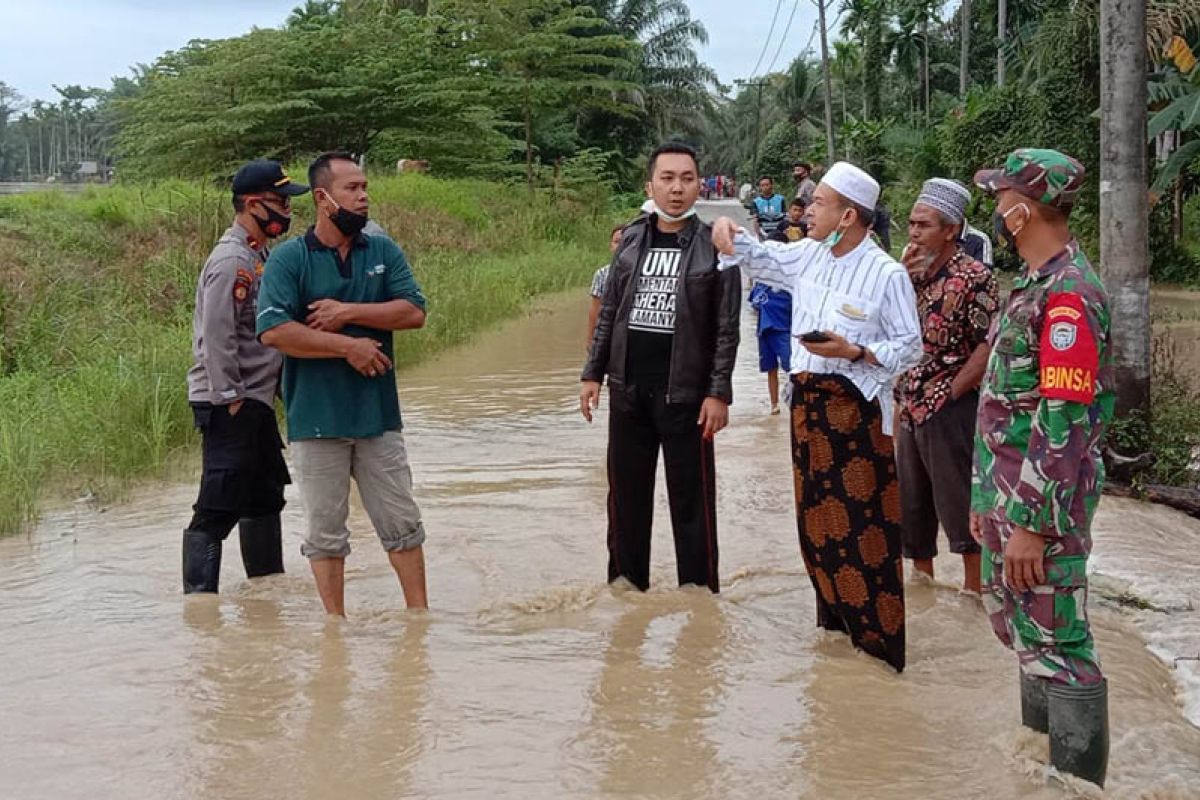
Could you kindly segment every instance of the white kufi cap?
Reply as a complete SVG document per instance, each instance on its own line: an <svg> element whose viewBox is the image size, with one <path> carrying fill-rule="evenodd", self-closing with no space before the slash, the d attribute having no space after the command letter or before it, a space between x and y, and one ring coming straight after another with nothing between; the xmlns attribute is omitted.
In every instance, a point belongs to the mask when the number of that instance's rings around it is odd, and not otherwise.
<svg viewBox="0 0 1200 800"><path fill-rule="evenodd" d="M878 182L863 170L847 162L837 162L830 167L820 182L834 190L847 199L868 209L874 209L879 199L880 189Z"/></svg>

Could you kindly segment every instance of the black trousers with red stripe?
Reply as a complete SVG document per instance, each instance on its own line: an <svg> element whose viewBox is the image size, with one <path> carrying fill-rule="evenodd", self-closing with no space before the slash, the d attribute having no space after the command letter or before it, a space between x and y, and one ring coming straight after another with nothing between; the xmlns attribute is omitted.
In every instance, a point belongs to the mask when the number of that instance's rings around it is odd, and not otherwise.
<svg viewBox="0 0 1200 800"><path fill-rule="evenodd" d="M630 387L610 391L608 463L609 494L608 515L609 582L623 576L642 591L648 590L656 471L660 447L663 454L680 585L693 584L707 586L713 593L719 593L714 450L712 441L704 440L697 422L701 404L667 403L665 389Z"/></svg>

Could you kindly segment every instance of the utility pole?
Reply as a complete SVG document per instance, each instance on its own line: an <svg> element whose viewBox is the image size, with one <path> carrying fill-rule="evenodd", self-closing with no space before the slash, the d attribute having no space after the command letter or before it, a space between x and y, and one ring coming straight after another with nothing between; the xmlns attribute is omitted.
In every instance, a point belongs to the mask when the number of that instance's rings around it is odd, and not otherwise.
<svg viewBox="0 0 1200 800"><path fill-rule="evenodd" d="M1115 365L1116 413L1120 419L1138 411L1148 416L1150 410L1151 342L1148 260L1147 128L1146 5L1144 0L1100 0L1100 90L1101 98L1099 188L1100 192L1100 266L1111 301L1112 337Z"/></svg>
<svg viewBox="0 0 1200 800"><path fill-rule="evenodd" d="M963 0L960 7L961 27L961 35L962 43L960 65L960 97L965 98L968 90L968 74L970 47L971 9L970 0Z"/></svg>
<svg viewBox="0 0 1200 800"><path fill-rule="evenodd" d="M1006 78L1006 65L1005 54L1007 22L1007 0L998 0L998 11L997 26L999 43L997 57L997 73L996 82L998 87L1004 87Z"/></svg>
<svg viewBox="0 0 1200 800"><path fill-rule="evenodd" d="M836 149L834 140L830 62L828 49L825 8L826 0L817 0L819 15L821 53L824 89L825 119L825 129L827 144L827 165L832 165L836 159Z"/></svg>
<svg viewBox="0 0 1200 800"><path fill-rule="evenodd" d="M754 133L753 140L752 171L751 182L757 181L759 165L759 152L762 91L767 82L764 78L756 80L735 80L736 84L741 87L751 87L757 90L756 99Z"/></svg>

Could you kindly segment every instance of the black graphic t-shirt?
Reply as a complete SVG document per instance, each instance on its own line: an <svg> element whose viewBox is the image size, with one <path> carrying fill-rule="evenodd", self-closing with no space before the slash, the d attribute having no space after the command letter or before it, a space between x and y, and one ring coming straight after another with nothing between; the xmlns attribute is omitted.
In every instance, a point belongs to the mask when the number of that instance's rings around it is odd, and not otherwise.
<svg viewBox="0 0 1200 800"><path fill-rule="evenodd" d="M662 388L668 385L673 337L675 328L676 298L680 277L681 253L677 234L660 232L657 228L653 231L651 245L635 275L635 294L628 325L628 352L626 369L629 383L649 387Z"/></svg>

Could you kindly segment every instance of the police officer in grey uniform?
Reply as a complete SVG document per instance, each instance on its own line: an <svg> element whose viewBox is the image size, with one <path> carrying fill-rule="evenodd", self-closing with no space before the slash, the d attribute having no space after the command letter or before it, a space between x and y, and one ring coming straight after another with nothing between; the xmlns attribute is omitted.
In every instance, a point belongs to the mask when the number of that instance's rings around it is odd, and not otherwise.
<svg viewBox="0 0 1200 800"><path fill-rule="evenodd" d="M208 257L198 281L193 326L194 364L188 374L188 397L203 443L201 486L192 519L183 534L182 565L184 593L218 592L222 542L237 525L243 561L248 578L283 572L280 513L284 505L284 486L290 482L273 405L281 372L282 354L261 344L256 337L256 300L269 240L287 233L291 219L290 198L308 192L310 187L292 182L277 162L259 159L243 166L234 177L232 188L235 219Z"/></svg>

